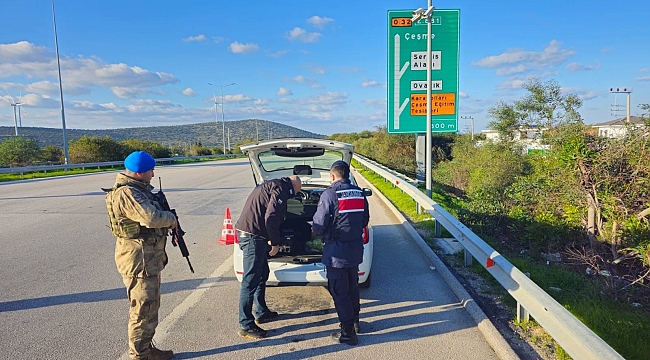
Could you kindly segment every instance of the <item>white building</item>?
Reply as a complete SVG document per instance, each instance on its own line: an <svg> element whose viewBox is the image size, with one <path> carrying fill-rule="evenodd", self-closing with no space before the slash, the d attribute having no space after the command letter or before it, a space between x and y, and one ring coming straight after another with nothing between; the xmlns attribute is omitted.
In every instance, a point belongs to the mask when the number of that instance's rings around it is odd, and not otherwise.
<svg viewBox="0 0 650 360"><path fill-rule="evenodd" d="M627 117L624 117L617 119L606 122L594 124L590 125L598 130L598 136L602 137L613 138L620 137L624 136L627 132ZM645 123L642 117L636 116L630 116L630 125L638 128L644 125Z"/></svg>

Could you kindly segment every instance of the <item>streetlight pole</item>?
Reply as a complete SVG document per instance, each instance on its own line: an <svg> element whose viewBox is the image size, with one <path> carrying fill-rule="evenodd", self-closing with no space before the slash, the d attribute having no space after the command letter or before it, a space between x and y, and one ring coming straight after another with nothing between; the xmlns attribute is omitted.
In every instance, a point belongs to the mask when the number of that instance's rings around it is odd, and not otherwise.
<svg viewBox="0 0 650 360"><path fill-rule="evenodd" d="M221 88L221 92L222 120L222 135L223 149L224 155L226 154L226 150L225 131L225 127L224 106L224 101L223 88L229 86L236 84L234 82L229 84L223 85L217 85L210 83L208 83L208 85L215 86L217 86ZM215 104L216 102L216 96L215 98ZM216 104L215 106L215 112L216 110Z"/></svg>
<svg viewBox="0 0 650 360"><path fill-rule="evenodd" d="M215 125L218 126L218 117L217 104L218 104L216 100L216 96L214 92L213 93L214 104L215 120ZM225 153L225 148L224 150L224 155ZM223 103L222 106L223 108Z"/></svg>
<svg viewBox="0 0 650 360"><path fill-rule="evenodd" d="M64 153L65 165L69 165L69 156L67 139L66 130L66 125L64 109L64 105L62 87L60 62L58 46L58 39L56 27L55 13L54 0L52 0L52 9L54 32L56 53L58 72L59 88L60 94L61 116L62 120L63 140L63 147Z"/></svg>

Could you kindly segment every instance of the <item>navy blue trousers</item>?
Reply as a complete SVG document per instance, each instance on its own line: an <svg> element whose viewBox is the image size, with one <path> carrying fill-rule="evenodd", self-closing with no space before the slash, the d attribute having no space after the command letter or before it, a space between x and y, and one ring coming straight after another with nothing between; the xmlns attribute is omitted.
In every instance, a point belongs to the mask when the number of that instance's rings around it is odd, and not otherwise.
<svg viewBox="0 0 650 360"><path fill-rule="evenodd" d="M360 304L360 300L358 282L358 266L343 268L336 268L327 266L328 289L334 301L335 307L340 323L344 325L350 325L359 320Z"/></svg>
<svg viewBox="0 0 650 360"><path fill-rule="evenodd" d="M269 311L265 299L266 282L269 276L269 269L267 257L269 249L266 239L260 237L248 236L243 236L240 231L239 241L239 245L243 253L243 271L239 303L239 322L242 329L250 329L254 325L254 320ZM253 304L255 305L254 314L253 313Z"/></svg>

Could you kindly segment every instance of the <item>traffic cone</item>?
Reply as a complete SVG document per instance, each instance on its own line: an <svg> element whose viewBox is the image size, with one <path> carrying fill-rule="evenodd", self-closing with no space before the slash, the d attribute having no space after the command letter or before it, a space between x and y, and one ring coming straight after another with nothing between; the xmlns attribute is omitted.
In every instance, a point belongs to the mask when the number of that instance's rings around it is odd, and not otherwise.
<svg viewBox="0 0 650 360"><path fill-rule="evenodd" d="M226 207L225 211L225 215L222 228L222 233L220 238L217 243L221 245L230 245L238 242L235 231L233 226L229 207Z"/></svg>

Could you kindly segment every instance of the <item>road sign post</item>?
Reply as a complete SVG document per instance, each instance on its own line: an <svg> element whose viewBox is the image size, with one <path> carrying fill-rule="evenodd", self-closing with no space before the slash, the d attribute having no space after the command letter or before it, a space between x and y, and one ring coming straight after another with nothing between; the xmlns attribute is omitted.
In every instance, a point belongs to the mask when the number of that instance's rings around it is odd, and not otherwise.
<svg viewBox="0 0 650 360"><path fill-rule="evenodd" d="M427 19L423 18L417 21L412 21L413 11L409 10L388 11L388 62L387 133L427 133L427 66L431 67L431 132L458 132L458 73L459 51L459 10L443 10L435 9L431 21L431 54L427 57Z"/></svg>

